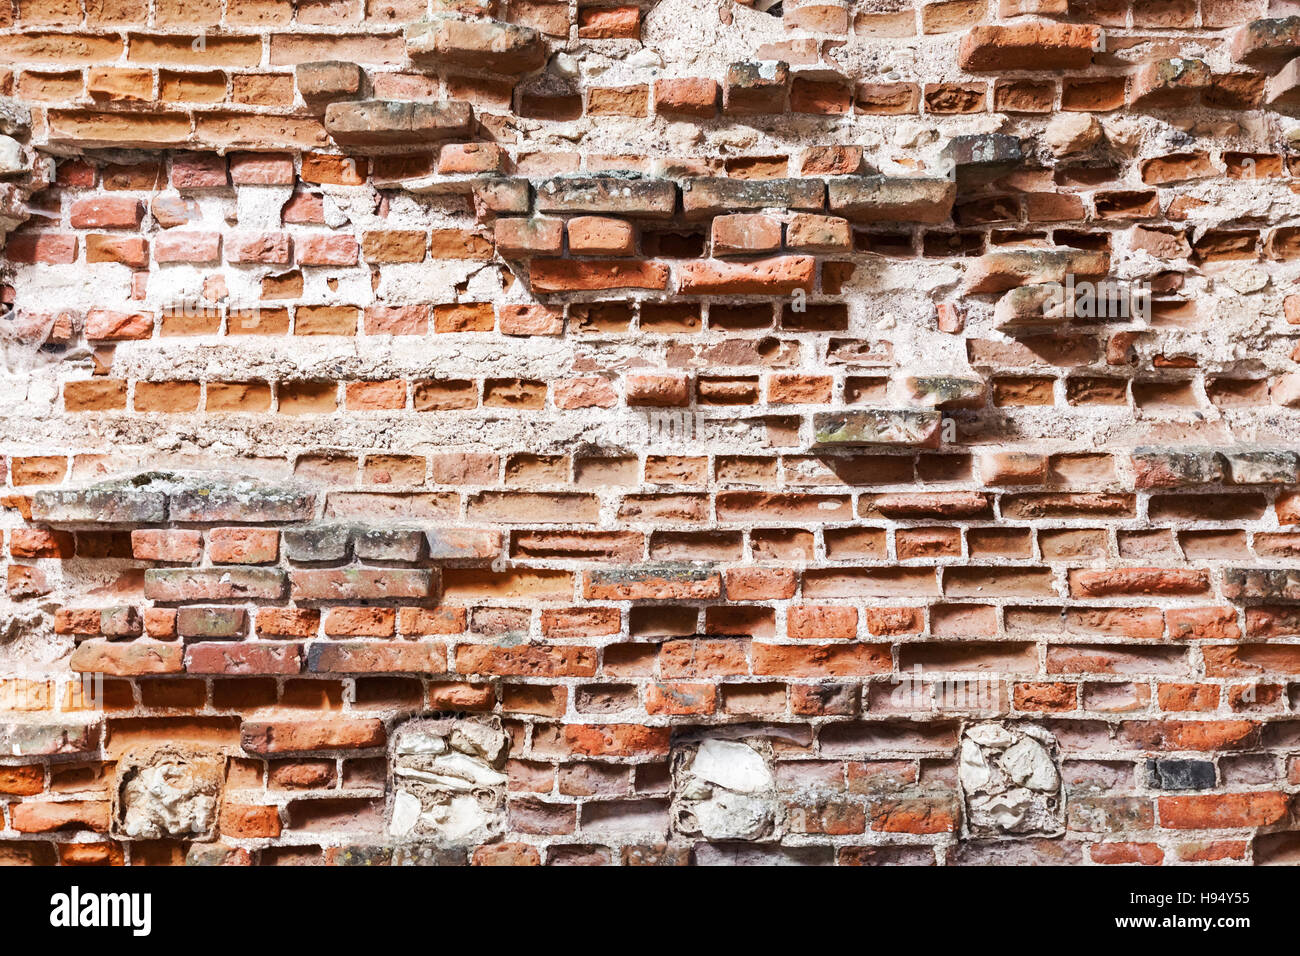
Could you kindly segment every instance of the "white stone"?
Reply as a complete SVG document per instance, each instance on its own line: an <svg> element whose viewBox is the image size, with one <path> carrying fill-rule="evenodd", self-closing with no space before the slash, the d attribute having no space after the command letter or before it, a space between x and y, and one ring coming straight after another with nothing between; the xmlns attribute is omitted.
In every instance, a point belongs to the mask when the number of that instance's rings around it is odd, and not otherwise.
<svg viewBox="0 0 1300 956"><path fill-rule="evenodd" d="M570 54L561 52L552 57L550 64L550 70L558 75L571 78L576 76L580 73L578 61Z"/></svg>
<svg viewBox="0 0 1300 956"><path fill-rule="evenodd" d="M29 170L30 166L25 157L21 143L9 136L0 135L0 176L10 176L25 173Z"/></svg>
<svg viewBox="0 0 1300 956"><path fill-rule="evenodd" d="M708 738L673 755L673 799L669 813L674 831L685 836L717 840L759 840L780 838L782 807L777 795L770 746L765 740L733 740Z"/></svg>
<svg viewBox="0 0 1300 956"><path fill-rule="evenodd" d="M500 730L480 723L466 721L460 723L453 729L449 739L452 747L462 752L482 757L490 763L496 764L503 755L508 742L504 733Z"/></svg>
<svg viewBox="0 0 1300 956"><path fill-rule="evenodd" d="M1055 754L1056 740L1046 729L1030 723L989 721L966 728L960 746L958 778L965 803L964 828L972 836L1037 833L1055 835L1064 830L1064 802Z"/></svg>
<svg viewBox="0 0 1300 956"><path fill-rule="evenodd" d="M445 753L448 748L446 741L442 736L412 732L405 732L399 737L395 753L407 755L424 754L438 754Z"/></svg>
<svg viewBox="0 0 1300 956"><path fill-rule="evenodd" d="M1023 822L1030 807L1029 791L1018 789L981 798L975 805L978 809L992 818L998 826L1005 830L1013 830Z"/></svg>
<svg viewBox="0 0 1300 956"><path fill-rule="evenodd" d="M127 786L123 794L130 805L123 822L123 832L128 836L140 838L155 839L168 835L182 835L205 832L211 828L216 802L212 796L192 794L184 767L176 764L166 764L142 770Z"/></svg>
<svg viewBox="0 0 1300 956"><path fill-rule="evenodd" d="M740 793L754 793L771 787L774 780L761 755L743 743L710 739L701 743L691 767L691 773L696 777Z"/></svg>
<svg viewBox="0 0 1300 956"><path fill-rule="evenodd" d="M420 815L419 823L436 834L437 842L453 845L463 845L485 841L499 834L505 825L502 816L494 809L486 808L474 794L456 794Z"/></svg>
<svg viewBox="0 0 1300 956"><path fill-rule="evenodd" d="M236 196L238 225L241 230L279 230L282 225L282 208L293 195L293 186L263 185L249 185L240 187Z"/></svg>
<svg viewBox="0 0 1300 956"><path fill-rule="evenodd" d="M1235 291L1244 295L1262 291L1270 285L1270 278L1267 272L1256 267L1244 267L1231 271L1225 278L1225 282Z"/></svg>
<svg viewBox="0 0 1300 956"><path fill-rule="evenodd" d="M654 51L643 47L627 57L625 61L627 65L639 69L655 69L663 67L663 61Z"/></svg>
<svg viewBox="0 0 1300 956"><path fill-rule="evenodd" d="M409 792L400 789L395 791L392 816L390 824L390 832L394 835L404 835L410 832L415 826L420 816L421 810L421 803L419 799Z"/></svg>
<svg viewBox="0 0 1300 956"><path fill-rule="evenodd" d="M468 791L473 789L473 782L460 777L446 776L412 768L400 767L394 771L395 777L421 781L443 789L458 791Z"/></svg>
<svg viewBox="0 0 1300 956"><path fill-rule="evenodd" d="M1016 741L1016 737L1000 724L992 723L986 723L975 726L967 732L967 736L980 746L1000 749L1009 746Z"/></svg>
<svg viewBox="0 0 1300 956"><path fill-rule="evenodd" d="M489 840L504 830L507 776L501 771L510 740L496 721L433 719L413 721L396 732L392 760L392 775L401 785L396 790L390 818L390 832L409 841L425 841L444 847L457 847Z"/></svg>
<svg viewBox="0 0 1300 956"><path fill-rule="evenodd" d="M967 790L972 792L982 790L987 786L990 778L990 769L984 758L982 750L974 741L967 739L962 742L960 757L960 766L959 770L962 784Z"/></svg>
<svg viewBox="0 0 1300 956"><path fill-rule="evenodd" d="M1045 792L1055 791L1059 785L1059 775L1046 749L1036 741L1028 737L1024 737L1004 752L999 762L1015 782L1030 789Z"/></svg>
<svg viewBox="0 0 1300 956"><path fill-rule="evenodd" d="M1123 116L1108 118L1104 125L1105 136L1111 145L1127 152L1135 151L1141 144L1146 134L1145 124L1139 119Z"/></svg>
<svg viewBox="0 0 1300 956"><path fill-rule="evenodd" d="M506 775L493 769L481 760L462 753L451 753L446 755L437 757L432 761L432 768L434 772L465 780L477 786L502 786L508 781Z"/></svg>
<svg viewBox="0 0 1300 956"><path fill-rule="evenodd" d="M700 834L708 839L755 839L762 836L772 823L773 811L772 801L743 794L717 791L712 798L695 805L692 809Z"/></svg>

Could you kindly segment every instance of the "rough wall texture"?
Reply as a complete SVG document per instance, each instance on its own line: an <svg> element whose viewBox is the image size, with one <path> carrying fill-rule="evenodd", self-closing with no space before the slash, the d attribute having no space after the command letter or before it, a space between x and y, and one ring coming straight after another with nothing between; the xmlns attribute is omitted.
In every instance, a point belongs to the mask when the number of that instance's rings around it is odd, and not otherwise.
<svg viewBox="0 0 1300 956"><path fill-rule="evenodd" d="M1284 0L785 0L665 0L641 5L494 0L0 0L0 226L6 231L0 427L6 579L0 634L0 861L80 863L1283 863L1300 861L1295 802L1300 782L1300 369L1300 195L1300 4Z"/></svg>

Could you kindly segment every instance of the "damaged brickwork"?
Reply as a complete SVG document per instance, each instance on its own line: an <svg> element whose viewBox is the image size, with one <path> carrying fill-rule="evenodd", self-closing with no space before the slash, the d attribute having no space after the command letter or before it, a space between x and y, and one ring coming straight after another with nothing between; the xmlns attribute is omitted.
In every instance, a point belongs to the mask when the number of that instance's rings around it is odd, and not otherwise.
<svg viewBox="0 0 1300 956"><path fill-rule="evenodd" d="M245 865L1300 864L1300 0L0 0L0 457L0 558L0 863Z"/></svg>

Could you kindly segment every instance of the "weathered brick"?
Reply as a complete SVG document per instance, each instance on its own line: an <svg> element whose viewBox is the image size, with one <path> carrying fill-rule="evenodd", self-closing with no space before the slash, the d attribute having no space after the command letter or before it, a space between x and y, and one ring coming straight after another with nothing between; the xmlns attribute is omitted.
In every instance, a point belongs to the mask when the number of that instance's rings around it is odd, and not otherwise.
<svg viewBox="0 0 1300 956"><path fill-rule="evenodd" d="M536 204L538 212L554 214L571 213L620 215L656 219L671 217L676 208L676 188L672 181L613 175L591 176L578 175L547 179L537 184L536 191Z"/></svg>
<svg viewBox="0 0 1300 956"><path fill-rule="evenodd" d="M246 752L253 754L272 754L317 751L330 751L349 750L383 746L386 738L383 722L375 718L353 718L339 717L307 720L245 721L241 730L240 744Z"/></svg>
<svg viewBox="0 0 1300 956"><path fill-rule="evenodd" d="M731 212L760 210L770 208L821 210L824 206L824 184L817 179L767 179L751 180L720 178L685 179L682 184L683 208L688 217L712 217Z"/></svg>
<svg viewBox="0 0 1300 956"><path fill-rule="evenodd" d="M956 196L956 183L945 178L867 176L845 176L828 179L829 210L855 221L870 222L899 222L941 223L948 219Z"/></svg>
<svg viewBox="0 0 1300 956"><path fill-rule="evenodd" d="M377 148L427 143L442 139L460 137L468 134L472 120L472 110L468 104L460 102L427 103L373 100L369 101L338 101L330 103L325 112L325 129L337 144L358 148Z"/></svg>
<svg viewBox="0 0 1300 956"><path fill-rule="evenodd" d="M428 570L396 569L375 570L355 568L343 569L294 570L290 573L291 597L296 600L332 600L336 599L365 600L416 598L428 597L433 593L436 581Z"/></svg>
<svg viewBox="0 0 1300 956"><path fill-rule="evenodd" d="M998 70L1035 70L1050 62L1053 68L1070 70L1086 68L1092 61L1093 53L1103 32L1097 26L1054 23L1047 21L1003 25L978 25L963 37L958 55L958 62L961 68L972 72Z"/></svg>
<svg viewBox="0 0 1300 956"><path fill-rule="evenodd" d="M172 569L150 568L145 571L144 590L147 599L159 601L174 602L194 600L216 600L249 599L278 600L284 595L286 579L285 572L275 569L231 567L204 569Z"/></svg>
<svg viewBox="0 0 1300 956"><path fill-rule="evenodd" d="M546 55L546 48L538 32L527 27L487 20L478 21L462 20L447 16L435 16L428 21L411 24L406 29L406 51L413 60L429 58L439 62L450 62L507 74L516 74L528 72L542 65Z"/></svg>

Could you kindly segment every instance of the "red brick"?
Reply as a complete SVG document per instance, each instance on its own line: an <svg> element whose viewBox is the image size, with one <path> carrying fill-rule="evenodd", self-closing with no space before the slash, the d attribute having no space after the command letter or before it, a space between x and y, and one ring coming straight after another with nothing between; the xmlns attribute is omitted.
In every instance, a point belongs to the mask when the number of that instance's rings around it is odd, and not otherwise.
<svg viewBox="0 0 1300 956"><path fill-rule="evenodd" d="M111 228L134 229L139 227L143 219L144 206L138 199L120 196L96 196L79 200L73 203L69 213L71 226L78 229L99 228Z"/></svg>

